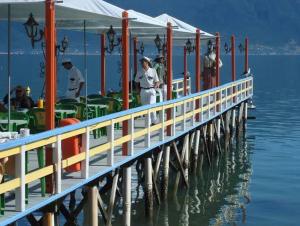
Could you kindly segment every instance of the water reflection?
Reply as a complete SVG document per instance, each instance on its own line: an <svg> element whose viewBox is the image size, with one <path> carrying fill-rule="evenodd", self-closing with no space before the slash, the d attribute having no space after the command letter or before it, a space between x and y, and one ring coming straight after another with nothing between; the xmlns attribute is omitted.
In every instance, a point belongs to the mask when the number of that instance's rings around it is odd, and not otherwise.
<svg viewBox="0 0 300 226"><path fill-rule="evenodd" d="M197 165L198 167L192 171L189 180L190 185L188 189L183 186L175 187L176 175L171 171L168 202L156 207L153 219L149 220L145 219L144 214L144 208L143 193L139 188L139 199L136 199L132 206L133 210L132 225L136 226L139 225L168 226L179 225L183 226L214 225L237 225L241 223L246 223L247 219L247 205L251 202L251 198L248 188L252 172L249 153L251 152L251 141L247 141L232 148L226 153L219 157L214 158L212 166L209 166L205 159L201 155ZM122 224L121 215L115 220L115 225ZM136 197L137 193L133 191L133 197Z"/></svg>

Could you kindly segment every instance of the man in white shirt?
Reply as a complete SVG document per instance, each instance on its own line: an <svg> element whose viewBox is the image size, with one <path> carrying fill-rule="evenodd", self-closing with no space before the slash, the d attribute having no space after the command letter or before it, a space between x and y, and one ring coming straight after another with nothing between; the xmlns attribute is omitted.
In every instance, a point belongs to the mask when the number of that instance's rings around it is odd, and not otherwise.
<svg viewBox="0 0 300 226"><path fill-rule="evenodd" d="M68 82L67 89L65 95L66 98L76 99L77 98L80 96L80 93L84 85L85 81L80 71L74 66L73 65L70 59L63 59L62 64L65 69L68 70Z"/></svg>
<svg viewBox="0 0 300 226"><path fill-rule="evenodd" d="M152 104L156 103L156 89L159 88L159 79L156 70L151 67L151 60L147 57L143 57L140 61L142 66L142 70L136 75L135 82L138 83L140 90L141 101L142 105ZM150 124L152 125L157 123L157 120L156 113L152 112L151 115L151 120Z"/></svg>

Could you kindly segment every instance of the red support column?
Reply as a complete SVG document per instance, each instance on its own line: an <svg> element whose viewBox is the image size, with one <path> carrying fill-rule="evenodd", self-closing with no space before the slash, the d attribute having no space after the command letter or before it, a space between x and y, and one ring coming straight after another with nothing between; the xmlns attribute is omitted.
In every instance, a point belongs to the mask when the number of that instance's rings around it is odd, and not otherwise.
<svg viewBox="0 0 300 226"><path fill-rule="evenodd" d="M134 53L134 76L136 76L138 70L138 66L137 51L137 46L138 42L137 37L134 37L133 41Z"/></svg>
<svg viewBox="0 0 300 226"><path fill-rule="evenodd" d="M231 55L232 71L232 81L235 81L236 79L236 66L235 51L235 37L233 34L231 37ZM235 91L235 87L233 87L233 93L237 92ZM236 99L234 96L233 99L234 103L236 100Z"/></svg>
<svg viewBox="0 0 300 226"><path fill-rule="evenodd" d="M219 86L220 84L220 66L219 68L220 64L219 66L220 58L220 35L218 31L216 34L216 82L215 86Z"/></svg>
<svg viewBox="0 0 300 226"><path fill-rule="evenodd" d="M231 37L231 55L232 71L232 81L235 81L236 79L236 67L235 52L235 37L233 34Z"/></svg>
<svg viewBox="0 0 300 226"><path fill-rule="evenodd" d="M56 52L55 54L56 49L55 14L55 9L54 0L47 0L45 3L45 27L46 57L46 76L45 80L46 84L45 90L46 94L45 101L46 102L45 106L46 114L45 116L46 120L45 124L47 130L51 130L55 128L55 97L56 89L55 91L56 84L55 86L56 80ZM53 165L52 152L52 148L47 146L46 151L46 165ZM52 175L46 176L46 192L51 193L53 192Z"/></svg>
<svg viewBox="0 0 300 226"><path fill-rule="evenodd" d="M129 109L129 31L128 14L125 10L122 14L123 19L122 20L122 80L123 86L122 90L123 98L123 110L125 110ZM126 120L127 121L123 121L122 132L123 136L124 136L128 135L128 121ZM128 155L128 144L127 142L122 145L122 155Z"/></svg>
<svg viewBox="0 0 300 226"><path fill-rule="evenodd" d="M201 90L201 57L200 59L201 43L200 30L198 29L196 30L195 51L195 61L196 69L195 67L196 79L196 93L200 92ZM197 110L200 106L200 103L198 99L196 102L196 108ZM200 119L200 113L196 114L196 121L199 121Z"/></svg>
<svg viewBox="0 0 300 226"><path fill-rule="evenodd" d="M196 69L195 67L196 73L196 93L201 91L201 72L200 51L201 51L200 48L200 31L198 28L196 32L195 54L195 58L196 62L195 61Z"/></svg>
<svg viewBox="0 0 300 226"><path fill-rule="evenodd" d="M245 42L245 75L248 71L249 67L248 54L248 50L249 42L248 37L246 37Z"/></svg>
<svg viewBox="0 0 300 226"><path fill-rule="evenodd" d="M167 100L171 100L172 98L172 50L173 46L172 33L172 24L169 22L168 21L167 28ZM168 109L167 112L167 120L171 120L171 109ZM172 131L171 130L171 126L168 126L167 129L167 135L170 136Z"/></svg>
<svg viewBox="0 0 300 226"><path fill-rule="evenodd" d="M106 64L105 47L105 33L104 33L102 34L101 35L101 95L105 96L106 94L106 74L105 76L106 70Z"/></svg>
<svg viewBox="0 0 300 226"><path fill-rule="evenodd" d="M187 94L187 51L185 45L184 47L184 96L188 95Z"/></svg>

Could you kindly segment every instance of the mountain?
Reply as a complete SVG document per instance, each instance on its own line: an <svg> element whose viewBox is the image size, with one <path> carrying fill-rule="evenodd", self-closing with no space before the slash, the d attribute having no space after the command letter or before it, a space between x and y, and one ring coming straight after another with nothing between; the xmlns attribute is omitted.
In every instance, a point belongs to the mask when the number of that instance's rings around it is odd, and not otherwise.
<svg viewBox="0 0 300 226"><path fill-rule="evenodd" d="M154 17L166 12L167 13L184 21L211 33L220 32L222 37L222 42L228 42L230 34L235 34L237 38L237 43L241 42L246 35L250 38L251 48L252 52L285 53L290 52L300 54L300 0L184 0L118 0L108 0L106 1L125 9L133 9ZM14 23L12 36L13 38L12 46L14 50L20 50L31 51L30 43L25 34L23 25L19 23ZM82 33L63 31L58 31L59 36L58 41L62 39L63 35L67 35L71 41L70 50L82 52L83 46L83 37ZM99 49L99 38L94 35L88 35L89 51L94 51ZM7 39L5 35L1 36L0 47L0 53L6 51L6 47ZM0 30L4 32L1 34L6 34L7 27L5 21L0 21ZM36 45L40 50L40 43Z"/></svg>
<svg viewBox="0 0 300 226"><path fill-rule="evenodd" d="M132 8L155 17L165 12L202 29L214 33L218 30L225 38L234 33L239 37L243 37L247 34L253 43L274 46L283 45L292 40L300 44L300 0L190 0L186 1L178 0L128 0L124 1L116 0L108 0L110 3L115 4L123 8L128 9Z"/></svg>

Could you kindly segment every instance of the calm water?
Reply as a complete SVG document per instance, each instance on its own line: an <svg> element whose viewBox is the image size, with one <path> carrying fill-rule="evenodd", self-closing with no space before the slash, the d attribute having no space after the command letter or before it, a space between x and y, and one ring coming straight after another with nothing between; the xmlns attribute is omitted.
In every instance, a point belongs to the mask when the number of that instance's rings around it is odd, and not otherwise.
<svg viewBox="0 0 300 226"><path fill-rule="evenodd" d="M256 120L252 120L248 122L247 140L236 147L228 154L214 161L214 164L210 167L204 162L202 169L198 169L190 179L190 190L179 189L176 195L172 194L174 189L170 187L170 196L166 205L159 207L155 207L155 216L152 222L145 220L142 194L134 190L132 194L133 200L133 218L132 222L135 226L148 224L159 225L188 225L192 226L205 225L287 225L299 225L300 219L300 124L300 56L252 56L250 60L255 78L255 94L254 99L257 109L249 114L256 116ZM14 67L14 77L20 79L15 83L27 84L31 82L33 96L38 96L40 92L42 81L39 77L39 57L27 58L23 56L14 58L14 64L18 64L19 68ZM92 57L89 61L89 91L93 92L98 89L99 79L98 57ZM6 92L5 79L5 60L2 56L0 63L1 83L0 96ZM111 65L108 69L109 74L117 74L117 57L111 59ZM118 82L110 76L108 80L108 88L118 89ZM65 84L63 71L60 67L59 71L60 75L59 84L60 90L64 89ZM228 74L230 70L228 57L224 58L225 65L222 71L222 75ZM174 72L179 73L182 69L182 64L177 57ZM121 211L116 211L116 226L120 221ZM76 56L75 61L81 68L82 58ZM223 81L228 81L229 77L223 77ZM30 61L35 63L29 65ZM239 58L238 63L243 59ZM26 61L22 63L21 59Z"/></svg>

